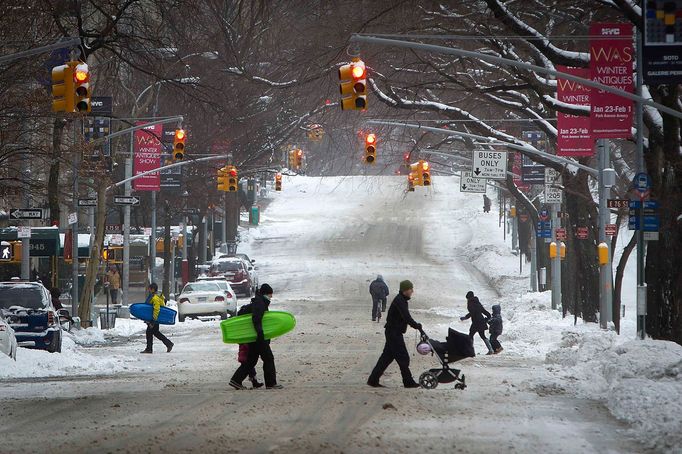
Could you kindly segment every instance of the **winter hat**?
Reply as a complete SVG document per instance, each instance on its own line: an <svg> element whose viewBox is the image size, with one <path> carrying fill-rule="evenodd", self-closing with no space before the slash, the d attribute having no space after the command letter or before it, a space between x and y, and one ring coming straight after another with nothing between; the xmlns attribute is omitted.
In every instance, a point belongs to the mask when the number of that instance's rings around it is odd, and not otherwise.
<svg viewBox="0 0 682 454"><path fill-rule="evenodd" d="M468 291L466 295L466 299L470 299L470 298L474 297L474 295L473 291Z"/></svg>
<svg viewBox="0 0 682 454"><path fill-rule="evenodd" d="M407 280L405 280L400 282L400 286L399 287L401 292L407 291L408 290L413 289L413 285L411 281Z"/></svg>
<svg viewBox="0 0 682 454"><path fill-rule="evenodd" d="M376 279L380 281L383 281L383 276L380 274L378 274Z"/></svg>
<svg viewBox="0 0 682 454"><path fill-rule="evenodd" d="M273 290L271 286L269 284L265 283L261 285L259 292L262 295L269 295L273 294Z"/></svg>

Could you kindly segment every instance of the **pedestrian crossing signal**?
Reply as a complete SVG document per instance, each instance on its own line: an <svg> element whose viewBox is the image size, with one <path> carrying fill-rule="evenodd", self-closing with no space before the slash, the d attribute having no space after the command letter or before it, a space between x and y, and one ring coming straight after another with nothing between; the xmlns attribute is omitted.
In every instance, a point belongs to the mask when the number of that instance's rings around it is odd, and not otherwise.
<svg viewBox="0 0 682 454"><path fill-rule="evenodd" d="M13 245L10 243L3 242L3 243L0 247L0 260L3 261L12 261L13 259Z"/></svg>

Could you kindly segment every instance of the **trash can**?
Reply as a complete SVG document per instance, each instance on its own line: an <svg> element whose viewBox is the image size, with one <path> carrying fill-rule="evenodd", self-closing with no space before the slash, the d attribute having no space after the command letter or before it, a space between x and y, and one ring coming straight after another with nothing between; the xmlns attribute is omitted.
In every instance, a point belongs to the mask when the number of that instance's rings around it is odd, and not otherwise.
<svg viewBox="0 0 682 454"><path fill-rule="evenodd" d="M100 309L99 315L100 329L110 329L115 328L115 324L117 313L117 311L113 309L109 309L108 315L107 313L107 309Z"/></svg>
<svg viewBox="0 0 682 454"><path fill-rule="evenodd" d="M251 225L258 225L259 223L259 206L255 205L253 205L250 210L249 215L249 220Z"/></svg>
<svg viewBox="0 0 682 454"><path fill-rule="evenodd" d="M114 306L117 313L117 318L126 319L130 319L130 313L129 306L124 306L122 305L118 304Z"/></svg>

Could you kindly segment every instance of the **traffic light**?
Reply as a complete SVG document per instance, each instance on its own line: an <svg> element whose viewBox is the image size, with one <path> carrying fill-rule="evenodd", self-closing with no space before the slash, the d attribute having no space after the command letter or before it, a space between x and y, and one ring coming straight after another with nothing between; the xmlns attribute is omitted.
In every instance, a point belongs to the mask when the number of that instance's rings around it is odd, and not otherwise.
<svg viewBox="0 0 682 454"><path fill-rule="evenodd" d="M173 148L173 158L176 162L184 159L185 149L186 136L186 132L182 129L176 129L174 137Z"/></svg>
<svg viewBox="0 0 682 454"><path fill-rule="evenodd" d="M74 89L75 97L74 102L75 112L91 112L91 99L90 101L91 93L89 84L90 78L89 68L87 64L78 62L73 71Z"/></svg>
<svg viewBox="0 0 682 454"><path fill-rule="evenodd" d="M423 186L423 181L422 162L424 161L418 161L420 162L409 164L410 174L413 178L414 186Z"/></svg>
<svg viewBox="0 0 682 454"><path fill-rule="evenodd" d="M408 177L408 191L413 192L415 191L414 185L415 187L414 179L415 179L413 174L409 172Z"/></svg>
<svg viewBox="0 0 682 454"><path fill-rule="evenodd" d="M57 112L74 112L74 74L72 64L74 62L66 62L68 63L53 68L51 73L53 102L52 103L52 111Z"/></svg>
<svg viewBox="0 0 682 454"><path fill-rule="evenodd" d="M104 262L108 261L110 257L109 256L109 249L107 248L103 248L101 253L101 257Z"/></svg>
<svg viewBox="0 0 682 454"><path fill-rule="evenodd" d="M342 96L341 101L341 106L342 110L365 110L367 106L367 95L366 68L364 62L355 56L349 64L344 65L339 68L340 92Z"/></svg>
<svg viewBox="0 0 682 454"><path fill-rule="evenodd" d="M281 173L277 173L275 176L275 190L277 191L281 191L282 189L282 175Z"/></svg>
<svg viewBox="0 0 682 454"><path fill-rule="evenodd" d="M295 169L295 151L297 150L293 149L288 151L288 167L291 169Z"/></svg>
<svg viewBox="0 0 682 454"><path fill-rule="evenodd" d="M228 192L238 192L238 172L236 167L232 166L227 166L228 188Z"/></svg>
<svg viewBox="0 0 682 454"><path fill-rule="evenodd" d="M367 164L376 164L376 134L371 133L366 136L365 141L365 157L364 159Z"/></svg>
<svg viewBox="0 0 682 454"><path fill-rule="evenodd" d="M302 169L303 163L303 152L301 149L297 149L294 156L295 158L295 168L299 170Z"/></svg>
<svg viewBox="0 0 682 454"><path fill-rule="evenodd" d="M421 169L421 181L423 186L430 186L431 184L430 165L428 162L424 161L420 161Z"/></svg>
<svg viewBox="0 0 682 454"><path fill-rule="evenodd" d="M217 187L218 191L228 192L228 167L223 167L217 170Z"/></svg>

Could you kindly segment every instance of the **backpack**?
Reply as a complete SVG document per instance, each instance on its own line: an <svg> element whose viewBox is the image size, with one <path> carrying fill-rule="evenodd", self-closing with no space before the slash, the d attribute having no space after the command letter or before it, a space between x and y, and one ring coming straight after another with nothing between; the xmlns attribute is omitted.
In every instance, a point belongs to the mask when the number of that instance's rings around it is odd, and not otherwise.
<svg viewBox="0 0 682 454"><path fill-rule="evenodd" d="M237 314L238 316L250 314L252 313L252 303L248 303L246 304L241 306L238 311Z"/></svg>

